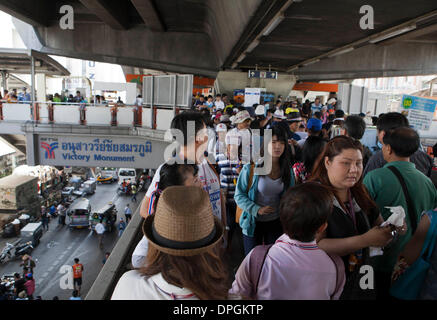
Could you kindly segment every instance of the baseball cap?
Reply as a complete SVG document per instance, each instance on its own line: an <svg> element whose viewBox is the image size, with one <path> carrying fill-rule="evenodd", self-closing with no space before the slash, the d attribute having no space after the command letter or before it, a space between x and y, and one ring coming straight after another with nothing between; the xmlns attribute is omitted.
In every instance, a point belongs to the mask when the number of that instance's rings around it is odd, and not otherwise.
<svg viewBox="0 0 437 320"><path fill-rule="evenodd" d="M225 124L221 123L217 125L215 131L218 132L226 132L227 130L227 126Z"/></svg>
<svg viewBox="0 0 437 320"><path fill-rule="evenodd" d="M319 119L313 118L312 118L308 120L307 124L307 128L308 130L311 129L314 131L320 131L322 128L322 123Z"/></svg>
<svg viewBox="0 0 437 320"><path fill-rule="evenodd" d="M264 116L265 114L265 109L264 105L258 105L255 110L255 114L258 116Z"/></svg>
<svg viewBox="0 0 437 320"><path fill-rule="evenodd" d="M286 117L284 115L284 111L282 110L276 110L273 115L273 117L282 119L286 119Z"/></svg>
<svg viewBox="0 0 437 320"><path fill-rule="evenodd" d="M299 110L297 109L292 108L287 108L292 110L288 110L289 112L287 114L287 121L290 122L297 122L302 121Z"/></svg>

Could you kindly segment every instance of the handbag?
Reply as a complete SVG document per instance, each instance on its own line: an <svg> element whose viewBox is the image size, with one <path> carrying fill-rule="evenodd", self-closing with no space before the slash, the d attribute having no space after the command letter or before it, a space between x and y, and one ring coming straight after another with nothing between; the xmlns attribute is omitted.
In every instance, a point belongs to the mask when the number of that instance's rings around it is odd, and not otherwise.
<svg viewBox="0 0 437 320"><path fill-rule="evenodd" d="M411 266L406 269L392 285L390 289L390 293L393 297L404 300L414 300L418 299L422 287L427 275L429 269L431 265L430 263L430 259L434 249L437 235L437 217L436 212L430 211L433 215L432 221L427 233L426 238L419 257Z"/></svg>
<svg viewBox="0 0 437 320"><path fill-rule="evenodd" d="M253 177L254 173L254 165L255 164L251 163L250 170L249 179L247 188L246 193L248 193L252 184ZM235 220L238 225L240 218L243 211L237 204L236 206L236 220Z"/></svg>

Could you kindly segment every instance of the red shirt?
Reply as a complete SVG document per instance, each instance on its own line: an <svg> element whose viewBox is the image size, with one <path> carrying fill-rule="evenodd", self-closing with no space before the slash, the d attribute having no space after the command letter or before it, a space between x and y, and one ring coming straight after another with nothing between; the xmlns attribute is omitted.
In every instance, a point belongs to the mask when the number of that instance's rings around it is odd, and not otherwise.
<svg viewBox="0 0 437 320"><path fill-rule="evenodd" d="M83 266L83 265L79 263L80 264L76 264L72 266L73 270L73 277L76 278L82 278Z"/></svg>

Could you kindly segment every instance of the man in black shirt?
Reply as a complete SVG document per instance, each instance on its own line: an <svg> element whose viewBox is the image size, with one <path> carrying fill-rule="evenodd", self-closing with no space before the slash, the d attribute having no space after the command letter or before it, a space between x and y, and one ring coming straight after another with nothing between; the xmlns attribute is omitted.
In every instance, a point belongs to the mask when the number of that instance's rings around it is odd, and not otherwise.
<svg viewBox="0 0 437 320"><path fill-rule="evenodd" d="M23 290L26 291L25 284L25 279L21 278L20 274L19 273L15 273L14 276L14 293L17 298L18 296Z"/></svg>

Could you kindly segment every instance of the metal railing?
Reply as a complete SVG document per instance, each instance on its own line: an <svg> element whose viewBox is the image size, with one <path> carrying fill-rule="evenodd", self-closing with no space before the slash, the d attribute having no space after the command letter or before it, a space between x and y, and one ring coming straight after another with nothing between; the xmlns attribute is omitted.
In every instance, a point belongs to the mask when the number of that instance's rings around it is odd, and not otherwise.
<svg viewBox="0 0 437 320"><path fill-rule="evenodd" d="M142 127L154 129L165 130L169 128L171 120L179 111L179 109L174 110L173 107L163 106L156 106L124 104L111 103L105 104L83 103L57 102L47 101L37 101L33 104L14 102L10 103L0 102L0 121L33 121L38 123L61 124L94 125L134 127Z"/></svg>

